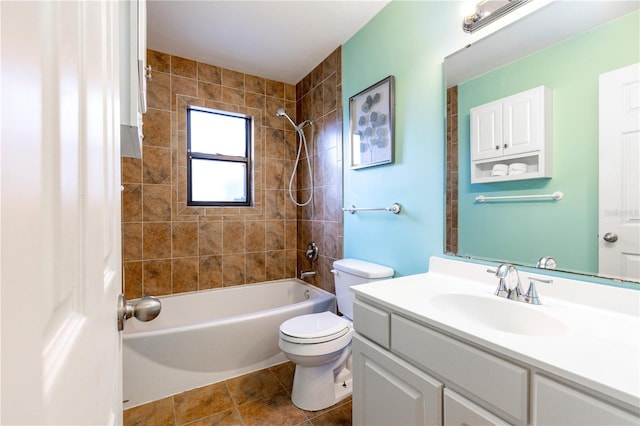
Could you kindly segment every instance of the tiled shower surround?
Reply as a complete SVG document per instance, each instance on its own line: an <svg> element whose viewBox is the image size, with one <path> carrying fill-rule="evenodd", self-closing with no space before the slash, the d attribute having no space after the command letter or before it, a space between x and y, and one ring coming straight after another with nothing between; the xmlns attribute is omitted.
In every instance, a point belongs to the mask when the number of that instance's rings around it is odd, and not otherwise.
<svg viewBox="0 0 640 426"><path fill-rule="evenodd" d="M314 198L311 204L297 209L297 258L298 277L301 271L315 270L316 275L305 280L335 294L334 280L331 272L333 260L343 258L343 213L341 209L343 204L342 183L342 120L341 49L338 48L300 82L296 85L296 114L299 122L306 120L313 120L315 127L315 138L309 147L314 180L313 184ZM306 163L301 162L297 173L299 193L297 201L307 201L310 189ZM315 241L319 249L319 259L312 264L304 256L309 241ZM309 141L311 133L308 126L305 130Z"/></svg>
<svg viewBox="0 0 640 426"><path fill-rule="evenodd" d="M147 94L148 110L143 118L145 135L142 159L122 158L123 202L122 222L124 283L126 296L130 299L148 295L163 295L294 277L302 270L315 270L317 275L308 281L330 291L334 291L331 262L342 256L342 107L341 103L340 52L339 47L296 86L234 71L150 50L146 58L153 71ZM186 109L187 104L248 114L255 116L254 183L255 206L242 208L206 208L186 206ZM314 173L314 202L308 206L296 208L289 199L288 186L298 143L295 132L286 119L274 115L282 106L296 122L311 120L315 123L315 136L307 129L309 147ZM297 174L298 199L306 199L310 190L306 161L300 161ZM312 266L304 256L307 245L312 240L319 244L320 256Z"/></svg>

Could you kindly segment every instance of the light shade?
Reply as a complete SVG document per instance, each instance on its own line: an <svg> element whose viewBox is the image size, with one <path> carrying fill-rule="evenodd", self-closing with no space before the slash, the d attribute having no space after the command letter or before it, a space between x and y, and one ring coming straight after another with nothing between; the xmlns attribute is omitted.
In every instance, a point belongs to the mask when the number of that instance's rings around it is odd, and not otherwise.
<svg viewBox="0 0 640 426"><path fill-rule="evenodd" d="M470 33L482 27L507 14L518 7L532 0L482 0L477 4L475 13L465 17L463 23L463 30Z"/></svg>

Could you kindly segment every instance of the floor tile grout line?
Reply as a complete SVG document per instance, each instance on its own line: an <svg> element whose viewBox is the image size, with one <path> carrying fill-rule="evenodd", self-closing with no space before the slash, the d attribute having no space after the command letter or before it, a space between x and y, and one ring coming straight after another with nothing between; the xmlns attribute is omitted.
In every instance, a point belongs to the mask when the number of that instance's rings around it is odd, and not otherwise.
<svg viewBox="0 0 640 426"><path fill-rule="evenodd" d="M173 417L173 425L175 426L177 425L176 408L175 400L174 395L171 395L170 398L171 398Z"/></svg>

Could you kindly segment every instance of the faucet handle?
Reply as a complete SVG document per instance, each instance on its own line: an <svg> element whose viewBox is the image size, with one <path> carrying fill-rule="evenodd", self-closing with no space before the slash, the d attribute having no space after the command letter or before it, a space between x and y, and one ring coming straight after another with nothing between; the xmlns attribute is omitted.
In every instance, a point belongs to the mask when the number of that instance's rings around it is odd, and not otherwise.
<svg viewBox="0 0 640 426"><path fill-rule="evenodd" d="M500 275L498 275L499 270L487 269L487 273L491 273L495 275L497 277L499 277L499 283L498 287L495 292L494 295L501 297L507 297L509 291L507 287L506 282L504 277Z"/></svg>
<svg viewBox="0 0 640 426"><path fill-rule="evenodd" d="M515 270L515 266L511 264L507 263L501 263L497 268L495 272L496 277L505 278L509 275L510 271Z"/></svg>
<svg viewBox="0 0 640 426"><path fill-rule="evenodd" d="M529 277L530 284L526 294L525 293L524 302L536 305L540 305L541 304L535 285L535 281L550 284L554 283L552 279L542 279L531 277Z"/></svg>

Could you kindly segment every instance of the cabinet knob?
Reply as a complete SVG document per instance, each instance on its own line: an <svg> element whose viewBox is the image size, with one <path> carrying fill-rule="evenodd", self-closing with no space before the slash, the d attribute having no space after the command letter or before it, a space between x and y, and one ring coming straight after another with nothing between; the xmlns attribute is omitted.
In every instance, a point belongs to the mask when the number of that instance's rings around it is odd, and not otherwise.
<svg viewBox="0 0 640 426"><path fill-rule="evenodd" d="M495 149L498 150L500 149L499 145L496 145Z"/></svg>
<svg viewBox="0 0 640 426"><path fill-rule="evenodd" d="M504 146L505 149L508 148L508 144L505 143Z"/></svg>

